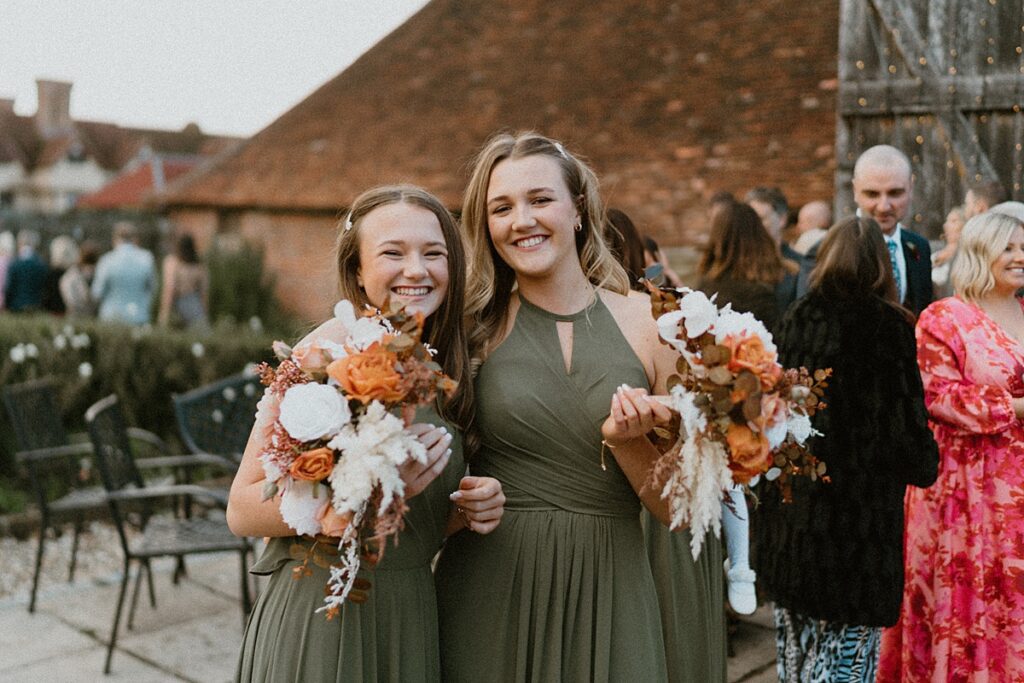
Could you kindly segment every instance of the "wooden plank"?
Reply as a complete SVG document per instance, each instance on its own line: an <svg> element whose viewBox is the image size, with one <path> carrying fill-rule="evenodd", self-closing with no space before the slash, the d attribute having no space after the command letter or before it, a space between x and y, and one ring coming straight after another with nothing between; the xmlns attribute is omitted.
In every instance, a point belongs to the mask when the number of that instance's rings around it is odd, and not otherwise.
<svg viewBox="0 0 1024 683"><path fill-rule="evenodd" d="M934 91L922 87L922 82L914 78L855 80L842 85L838 95L838 109L843 116L863 115L877 115L883 113L911 114L928 113L942 106L963 111L984 111L1003 110L1008 111L1024 106L1024 96L1021 91L1022 78L1012 73L1001 73L988 76L963 77L957 76L948 76L937 79L939 86L938 99Z"/></svg>

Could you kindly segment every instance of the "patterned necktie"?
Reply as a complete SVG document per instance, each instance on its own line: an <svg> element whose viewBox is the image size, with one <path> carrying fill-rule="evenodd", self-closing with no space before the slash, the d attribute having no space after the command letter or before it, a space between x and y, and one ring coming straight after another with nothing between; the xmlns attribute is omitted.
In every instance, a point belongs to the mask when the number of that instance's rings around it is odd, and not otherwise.
<svg viewBox="0 0 1024 683"><path fill-rule="evenodd" d="M886 243L889 253L890 260L896 285L897 297L902 300L901 291L902 293L902 282L897 257L897 250L898 246L895 240L887 239Z"/></svg>

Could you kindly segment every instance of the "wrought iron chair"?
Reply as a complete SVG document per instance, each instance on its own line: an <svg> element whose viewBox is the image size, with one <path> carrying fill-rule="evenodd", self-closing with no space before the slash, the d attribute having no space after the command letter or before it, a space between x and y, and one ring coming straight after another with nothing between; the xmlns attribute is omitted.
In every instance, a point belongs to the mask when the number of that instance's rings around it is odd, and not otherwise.
<svg viewBox="0 0 1024 683"><path fill-rule="evenodd" d="M124 554L124 569L103 673L109 673L124 601L133 563L137 565L136 581L129 610L127 629L132 627L143 571L147 574L151 605L156 606L149 560L159 557L181 557L193 554L227 551L239 552L241 599L243 621L252 607L247 576L248 556L251 550L250 542L231 533L224 520L199 516L183 518L155 514L158 500L172 501L184 495L208 501L225 510L227 499L224 493L189 484L146 487L135 460L122 411L115 395L111 395L90 406L85 417L106 494L106 499L118 533ZM128 530L133 525L143 533L133 534Z"/></svg>
<svg viewBox="0 0 1024 683"><path fill-rule="evenodd" d="M264 391L258 376L244 371L182 394L172 395L179 431L187 449L194 454L214 454L226 457L238 462L244 450L255 419L256 406Z"/></svg>
<svg viewBox="0 0 1024 683"><path fill-rule="evenodd" d="M55 531L69 523L73 524L73 539L67 581L73 581L80 535L86 520L90 515L105 514L106 506L105 492L92 475L92 444L87 441L76 442L66 430L56 398L57 388L53 379L46 378L2 387L3 401L14 431L17 449L16 460L27 472L40 514L39 535L28 612L34 612L47 535L51 529ZM148 472L170 468L180 470L197 465L225 464L221 458L190 456L149 457L138 462L139 468ZM166 445L157 436L145 430L132 428L127 433L132 440L145 443L161 453L168 453Z"/></svg>

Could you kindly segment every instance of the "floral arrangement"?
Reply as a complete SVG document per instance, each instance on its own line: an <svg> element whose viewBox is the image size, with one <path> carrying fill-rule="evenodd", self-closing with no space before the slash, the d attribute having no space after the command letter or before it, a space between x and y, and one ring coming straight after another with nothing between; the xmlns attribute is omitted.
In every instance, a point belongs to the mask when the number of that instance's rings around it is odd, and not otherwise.
<svg viewBox="0 0 1024 683"><path fill-rule="evenodd" d="M692 532L691 551L696 559L708 528L720 534L722 492L735 484L753 484L761 475L780 486L785 500L792 500L791 477L825 478L825 464L814 457L805 445L811 435L821 435L811 427L810 416L826 406L821 400L832 370L782 369L771 334L752 314L733 311L730 305L719 308L712 297L688 289L664 291L647 282L661 340L681 353L676 374L668 378L669 394L663 402L678 413L678 425L656 430L664 455L656 462L649 485L661 486L663 498L669 500L673 529L689 524Z"/></svg>
<svg viewBox="0 0 1024 683"><path fill-rule="evenodd" d="M347 598L359 599L365 586L355 580L362 560L376 564L384 548L384 541L402 529L405 510L404 487L398 468L410 458L423 463L428 455L422 443L406 430L418 406L428 404L441 392L451 395L456 385L432 359L433 351L421 341L423 318L388 304L386 313L370 308L358 317L352 302L341 300L333 312L348 334L343 342L318 341L292 349L279 341L273 345L280 362L276 369L264 363L257 368L267 389L257 408L257 429L263 430L265 448L259 456L265 473L264 500L279 496L282 518L297 534L337 540L338 561L331 565L324 606L319 609L332 619ZM294 571L295 579L311 574L308 561L327 566L324 554L296 543L291 552L303 561Z"/></svg>

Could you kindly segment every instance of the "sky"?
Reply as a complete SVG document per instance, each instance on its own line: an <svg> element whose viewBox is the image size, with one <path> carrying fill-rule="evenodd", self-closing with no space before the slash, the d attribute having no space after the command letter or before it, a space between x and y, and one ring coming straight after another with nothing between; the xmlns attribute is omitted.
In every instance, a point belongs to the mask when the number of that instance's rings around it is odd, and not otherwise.
<svg viewBox="0 0 1024 683"><path fill-rule="evenodd" d="M73 119L109 122L134 127L178 130L193 121L208 133L248 136L255 134L342 70L422 7L427 0L0 0L0 98L14 98L16 114L31 115L36 111L36 78L71 81L71 112Z"/></svg>

